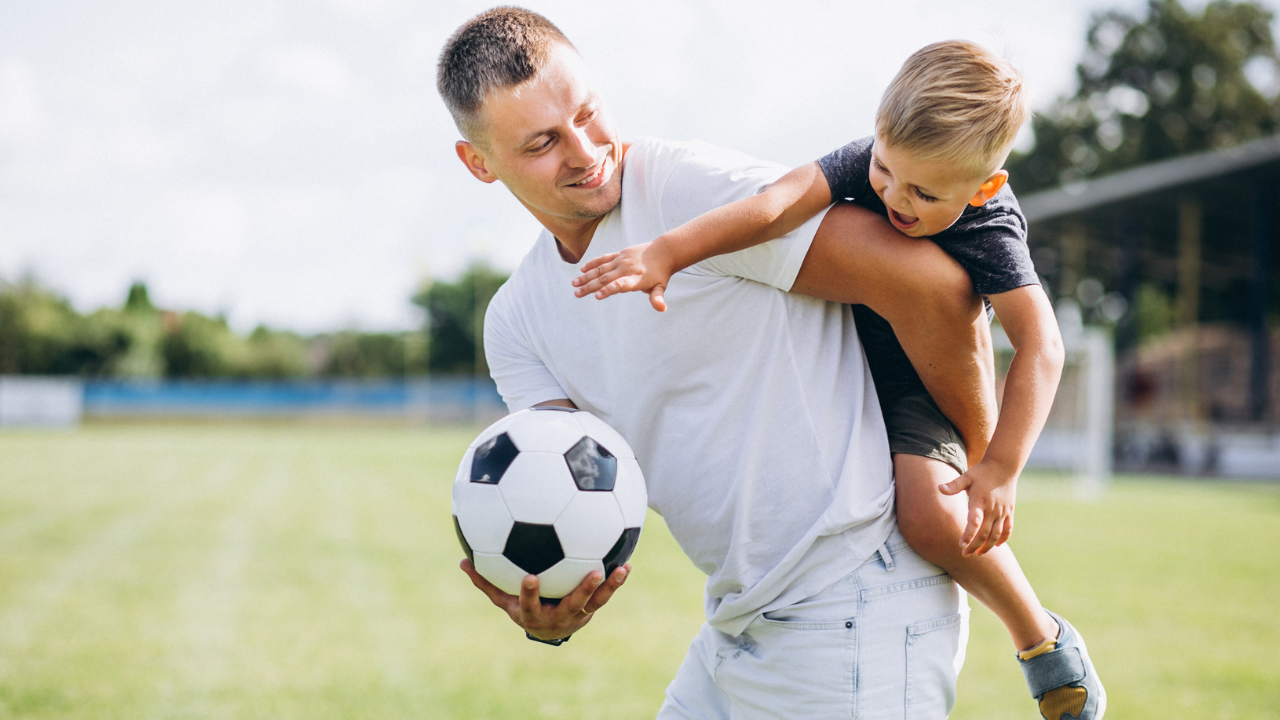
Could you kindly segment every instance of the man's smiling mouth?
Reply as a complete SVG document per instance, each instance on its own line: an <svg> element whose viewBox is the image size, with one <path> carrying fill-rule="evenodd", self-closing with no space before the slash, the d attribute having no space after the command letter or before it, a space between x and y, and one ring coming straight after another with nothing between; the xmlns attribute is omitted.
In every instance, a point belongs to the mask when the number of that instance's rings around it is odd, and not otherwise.
<svg viewBox="0 0 1280 720"><path fill-rule="evenodd" d="M603 160L599 166L598 170L590 176L576 183L569 184L568 187L579 187L592 186L602 179L605 171L605 163Z"/></svg>

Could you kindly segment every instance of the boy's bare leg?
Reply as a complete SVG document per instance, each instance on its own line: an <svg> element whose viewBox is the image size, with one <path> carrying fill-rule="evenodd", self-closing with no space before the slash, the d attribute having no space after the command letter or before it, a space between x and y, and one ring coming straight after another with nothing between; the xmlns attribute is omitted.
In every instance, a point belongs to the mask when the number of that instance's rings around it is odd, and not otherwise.
<svg viewBox="0 0 1280 720"><path fill-rule="evenodd" d="M984 555L962 556L960 540L967 518L967 494L947 496L938 491L938 486L955 478L957 471L942 461L898 452L893 456L897 488L897 511L899 527L905 539L920 556L946 570L957 583L994 613L1005 625L1017 650L1026 650L1058 635L1058 625L1046 613L1008 546L996 547Z"/></svg>

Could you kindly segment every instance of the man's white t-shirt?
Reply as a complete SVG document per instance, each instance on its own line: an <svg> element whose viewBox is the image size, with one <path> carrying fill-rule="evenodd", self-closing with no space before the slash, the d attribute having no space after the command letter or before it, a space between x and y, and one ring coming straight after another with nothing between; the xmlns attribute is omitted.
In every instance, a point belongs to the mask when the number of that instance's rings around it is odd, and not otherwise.
<svg viewBox="0 0 1280 720"><path fill-rule="evenodd" d="M882 416L849 308L789 292L821 219L821 214L787 237L703 262L675 275L666 291L667 312L655 312L642 292L601 299L574 297L571 281L579 271L560 257L554 237L546 230L488 307L484 343L490 370L511 411L565 397L614 426L632 446L647 480L649 505L661 515L686 554L706 575L707 621L726 634L738 635L757 614L789 605L816 594L856 568L886 540L894 522L892 466ZM623 163L622 200L597 226L586 257L591 258L650 240L711 209L756 193L787 169L705 144L645 140L630 146Z"/></svg>

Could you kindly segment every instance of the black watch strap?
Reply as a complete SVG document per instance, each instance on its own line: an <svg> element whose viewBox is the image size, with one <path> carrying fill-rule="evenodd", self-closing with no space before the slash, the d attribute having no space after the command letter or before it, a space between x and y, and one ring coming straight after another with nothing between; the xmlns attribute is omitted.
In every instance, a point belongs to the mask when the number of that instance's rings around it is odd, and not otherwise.
<svg viewBox="0 0 1280 720"><path fill-rule="evenodd" d="M557 647L568 642L571 636L569 636L562 638L550 640L545 640L537 638L526 631L526 637L530 640L540 643Z"/></svg>

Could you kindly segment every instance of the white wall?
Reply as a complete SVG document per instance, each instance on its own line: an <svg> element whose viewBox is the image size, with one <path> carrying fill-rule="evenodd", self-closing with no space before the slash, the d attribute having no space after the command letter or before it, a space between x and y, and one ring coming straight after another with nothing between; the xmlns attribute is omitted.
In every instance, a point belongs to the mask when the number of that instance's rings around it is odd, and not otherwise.
<svg viewBox="0 0 1280 720"><path fill-rule="evenodd" d="M0 426L27 426L66 427L78 424L83 414L83 384L79 379L67 378L16 376L0 376Z"/></svg>

